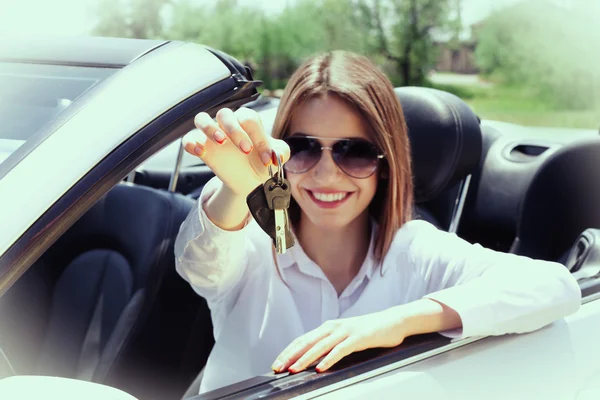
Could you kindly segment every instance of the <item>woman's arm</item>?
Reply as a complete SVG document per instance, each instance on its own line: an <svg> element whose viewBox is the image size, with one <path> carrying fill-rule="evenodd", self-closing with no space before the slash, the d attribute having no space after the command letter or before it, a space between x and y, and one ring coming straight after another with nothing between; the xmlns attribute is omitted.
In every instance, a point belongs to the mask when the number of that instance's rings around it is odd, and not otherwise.
<svg viewBox="0 0 600 400"><path fill-rule="evenodd" d="M249 217L247 206L239 204L239 199L229 196L219 178L213 178L205 186L197 203L181 225L175 244L176 270L192 287L195 291L203 297L213 306L225 300L232 291L236 290L249 264L260 265L256 260L260 258L259 252L262 247L268 248L268 246L260 246L260 241L269 239Z"/></svg>
<svg viewBox="0 0 600 400"><path fill-rule="evenodd" d="M468 243L454 234L442 231L423 221L412 221L398 234L390 251L391 260L404 275L401 279L420 287L421 299L366 315L329 321L293 341L277 358L272 367L275 372L299 372L324 356L316 367L317 371L325 371L349 353L377 347L393 347L402 343L407 336L436 332L455 338L531 332L577 311L581 304L581 292L575 279L565 267L558 263L535 260L525 257L498 252Z"/></svg>
<svg viewBox="0 0 600 400"><path fill-rule="evenodd" d="M214 194L207 200L204 209L207 217L214 225L223 230L230 231L237 231L243 228L246 224L249 214L248 206L244 197L237 194L231 190L226 186L221 184L216 190Z"/></svg>
<svg viewBox="0 0 600 400"><path fill-rule="evenodd" d="M462 327L462 322L458 313L454 310L443 304L431 299L421 299L410 303L389 308L383 312L390 321L395 321L396 330L400 337L406 337L414 335L458 329Z"/></svg>
<svg viewBox="0 0 600 400"><path fill-rule="evenodd" d="M460 317L463 325L457 329L443 330L439 333L455 338L531 332L577 311L581 304L581 291L576 280L564 266L558 263L532 259L527 257L495 251L476 244L472 244L454 234L439 230L424 221L411 221L411 228L417 231L410 246L410 255L423 283L423 298L433 300L455 311Z"/></svg>

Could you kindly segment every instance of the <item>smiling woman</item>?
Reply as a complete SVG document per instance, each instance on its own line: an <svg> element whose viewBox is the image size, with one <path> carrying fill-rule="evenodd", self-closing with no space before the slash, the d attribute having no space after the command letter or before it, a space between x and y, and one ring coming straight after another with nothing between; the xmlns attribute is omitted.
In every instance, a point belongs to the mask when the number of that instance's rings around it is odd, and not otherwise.
<svg viewBox="0 0 600 400"><path fill-rule="evenodd" d="M478 246L413 216L413 174L408 132L402 107L388 78L367 58L350 52L337 51L313 56L294 73L282 97L270 138L265 133L259 117L249 109L221 110L214 120L204 112L194 118L197 129L183 138L184 149L202 159L216 175L203 189L198 201L181 226L175 245L177 271L210 306L216 343L207 362L200 386L200 393L261 374L270 367L276 373L300 373L314 365L317 372L326 372L347 356L366 349L396 347L411 336L437 332L452 339L531 332L578 310L582 294L576 281L562 265L498 252ZM245 197L268 178L267 166L281 161L291 188L290 217L295 245L282 255L273 253L273 243L249 213ZM458 130L470 128L480 136L479 126L471 112L466 110ZM457 104L449 101L439 106L456 125L460 114ZM439 96L436 92L424 92L423 98ZM433 117L414 113L426 121Z"/></svg>
<svg viewBox="0 0 600 400"><path fill-rule="evenodd" d="M392 87L370 69L348 78L336 57L307 70L321 86L295 110L298 118L282 140L281 114L273 119L275 108L256 107L257 85L250 70L226 54L193 43L89 38L73 41L36 41L14 47L22 55L4 63L32 64L31 69L83 63L94 69L113 64L118 71L79 95L49 123L22 135L24 140L0 142L11 155L0 168L0 375L51 375L114 386L142 400L180 399L187 391L199 399L236 398L309 398L388 373L401 375L411 366L433 378L446 393L473 393L477 385L495 386L498 376L509 376L499 395L510 399L513 387L533 387L532 391L566 394L580 381L581 371L597 364L598 266L595 248L577 255L579 271L572 274L563 265L493 251L462 239L469 226L495 228L512 222L512 214L494 208L520 200L530 172L540 171L538 162L564 144L535 141L529 130L488 129L458 97L431 88ZM299 220L292 225L298 244L274 258L272 240L250 217L242 192L261 183L267 169L261 157L273 148L285 158L285 177L294 182ZM385 144L409 136L415 212L394 234L383 260L377 257L377 240L385 245L385 222L403 215L401 196L364 207L371 192L404 184L396 167L409 159L405 148ZM362 82L367 89L374 76L380 78L381 89L361 91L361 84L351 88L366 107L347 107L354 102L319 91L340 91L341 83ZM179 152L165 154L167 167L144 163L171 145ZM537 156L514 157L512 149L549 146ZM378 124L357 109L382 115L387 104L393 116ZM575 316L549 324L578 309L581 292L574 280L580 278L586 303ZM482 336L529 332L550 324L539 332L494 339ZM408 130L394 124L399 118L399 100ZM203 395L191 383L197 375L202 379ZM48 87L59 98L67 98L62 87ZM579 358L577 363L565 363L565 354ZM368 106L378 95L386 99L375 106ZM393 387L406 396L405 382ZM191 164L185 164L181 137ZM591 246L596 235L582 237ZM289 98L284 96L278 110L283 110ZM469 203L468 195L476 195L476 204Z"/></svg>

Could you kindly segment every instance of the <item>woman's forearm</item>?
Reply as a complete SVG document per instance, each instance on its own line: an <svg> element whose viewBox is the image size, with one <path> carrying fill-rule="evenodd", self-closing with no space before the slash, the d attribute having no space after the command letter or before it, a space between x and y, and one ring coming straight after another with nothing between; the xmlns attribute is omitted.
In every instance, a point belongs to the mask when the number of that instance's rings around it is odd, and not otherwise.
<svg viewBox="0 0 600 400"><path fill-rule="evenodd" d="M458 313L452 309L440 303L430 299L421 299L410 303L392 307L384 311L385 317L397 321L397 327L399 334L405 337L420 334L444 331L459 328L463 325Z"/></svg>
<svg viewBox="0 0 600 400"><path fill-rule="evenodd" d="M208 201L204 207L207 216L215 225L224 230L233 231L237 231L243 227L249 212L245 197L239 195L235 193L226 186L222 184Z"/></svg>

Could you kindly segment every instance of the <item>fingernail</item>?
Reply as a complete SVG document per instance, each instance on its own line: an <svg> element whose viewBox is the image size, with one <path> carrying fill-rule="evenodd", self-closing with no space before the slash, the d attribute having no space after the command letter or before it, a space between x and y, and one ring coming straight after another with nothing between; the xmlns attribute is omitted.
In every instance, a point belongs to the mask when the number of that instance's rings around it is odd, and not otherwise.
<svg viewBox="0 0 600 400"><path fill-rule="evenodd" d="M279 372L283 366L283 364L281 362L277 361L272 365L272 369L277 372Z"/></svg>
<svg viewBox="0 0 600 400"><path fill-rule="evenodd" d="M242 151L247 154L251 152L252 148L251 144L246 140L244 138L242 141L241 139L239 146Z"/></svg>
<svg viewBox="0 0 600 400"><path fill-rule="evenodd" d="M205 150L201 147L197 145L194 149L195 154L199 155L197 156L202 156L204 151Z"/></svg>
<svg viewBox="0 0 600 400"><path fill-rule="evenodd" d="M263 152L261 156L261 159L263 163L265 166L269 166L271 163L271 157L268 152Z"/></svg>
<svg viewBox="0 0 600 400"><path fill-rule="evenodd" d="M225 141L226 137L225 136L222 132L218 131L215 131L215 133L213 135L214 140L220 144L221 144Z"/></svg>
<svg viewBox="0 0 600 400"><path fill-rule="evenodd" d="M275 164L277 164L277 157L275 152L273 151L272 150L271 155L272 163Z"/></svg>

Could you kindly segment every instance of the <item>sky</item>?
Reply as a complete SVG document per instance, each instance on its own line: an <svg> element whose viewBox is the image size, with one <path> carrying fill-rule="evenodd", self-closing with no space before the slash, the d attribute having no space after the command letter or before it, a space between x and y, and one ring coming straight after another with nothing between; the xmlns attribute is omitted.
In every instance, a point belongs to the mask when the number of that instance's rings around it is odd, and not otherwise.
<svg viewBox="0 0 600 400"><path fill-rule="evenodd" d="M89 11L99 0L0 0L0 38L13 35L32 34L47 34L64 36L79 35L87 35L94 24L94 16ZM513 3L520 0L463 0L463 21L468 25L484 18L494 9ZM266 11L275 14L283 8L288 0L269 0L265 1L249 0L239 0L241 4L258 5ZM211 0L195 0L200 3Z"/></svg>

